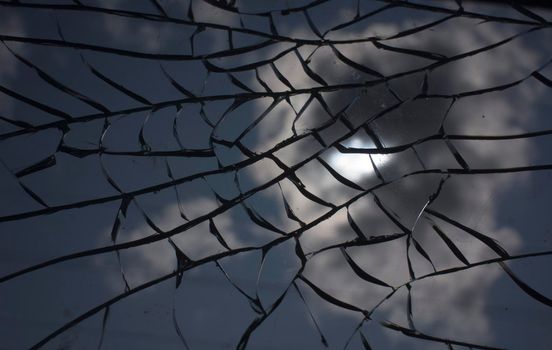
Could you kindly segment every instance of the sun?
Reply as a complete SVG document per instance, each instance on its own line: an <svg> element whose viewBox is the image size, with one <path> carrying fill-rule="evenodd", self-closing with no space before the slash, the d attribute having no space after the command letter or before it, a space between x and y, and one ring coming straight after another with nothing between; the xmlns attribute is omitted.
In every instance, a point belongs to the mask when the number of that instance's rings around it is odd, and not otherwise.
<svg viewBox="0 0 552 350"><path fill-rule="evenodd" d="M342 175L353 181L359 181L366 178L376 176L369 154L359 153L343 153L336 151L329 157L329 162L332 167ZM358 137L343 142L344 146L352 148L365 149L371 149L375 148L373 143L369 140L364 140ZM374 163L378 169L380 168L389 162L390 156L385 154L372 154L371 156Z"/></svg>

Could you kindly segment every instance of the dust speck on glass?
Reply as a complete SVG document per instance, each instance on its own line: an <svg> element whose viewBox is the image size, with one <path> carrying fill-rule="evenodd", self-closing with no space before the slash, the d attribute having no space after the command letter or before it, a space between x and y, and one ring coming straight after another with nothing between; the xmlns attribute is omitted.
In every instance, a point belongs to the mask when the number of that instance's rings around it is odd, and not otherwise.
<svg viewBox="0 0 552 350"><path fill-rule="evenodd" d="M145 349L552 349L552 218L550 214L552 191L552 9L546 1L489 2L482 1L378 0L0 0L0 349Z"/></svg>

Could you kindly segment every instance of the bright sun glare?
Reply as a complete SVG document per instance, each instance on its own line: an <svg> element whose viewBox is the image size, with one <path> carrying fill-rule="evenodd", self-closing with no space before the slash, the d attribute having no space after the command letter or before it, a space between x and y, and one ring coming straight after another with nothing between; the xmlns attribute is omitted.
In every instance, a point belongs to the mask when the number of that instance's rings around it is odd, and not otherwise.
<svg viewBox="0 0 552 350"><path fill-rule="evenodd" d="M329 160L332 167L341 174L353 181L358 181L366 177L372 176L376 175L370 160L370 155L357 153L344 153L336 152L330 156ZM370 142L366 142L359 138L355 138L344 144L345 146L355 148L373 148L373 144ZM378 168L385 164L390 159L389 155L379 154L373 154L372 158L375 164Z"/></svg>

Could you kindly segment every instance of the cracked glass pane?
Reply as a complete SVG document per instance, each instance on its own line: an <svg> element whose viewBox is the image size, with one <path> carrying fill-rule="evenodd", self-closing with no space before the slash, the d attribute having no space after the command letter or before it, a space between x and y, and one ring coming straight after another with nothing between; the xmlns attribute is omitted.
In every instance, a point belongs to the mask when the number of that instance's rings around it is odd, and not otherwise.
<svg viewBox="0 0 552 350"><path fill-rule="evenodd" d="M552 124L550 120L552 76L552 7L545 1L324 0L270 1L242 0L12 0L0 0L0 349L6 349L398 349L544 349L552 346L552 285L548 272L552 259L552 224L548 211L552 188Z"/></svg>

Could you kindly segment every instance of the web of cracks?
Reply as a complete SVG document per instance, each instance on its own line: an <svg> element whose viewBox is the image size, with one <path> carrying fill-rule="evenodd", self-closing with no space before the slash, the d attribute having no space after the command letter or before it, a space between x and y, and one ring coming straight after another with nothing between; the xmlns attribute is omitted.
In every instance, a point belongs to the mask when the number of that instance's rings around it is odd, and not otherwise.
<svg viewBox="0 0 552 350"><path fill-rule="evenodd" d="M547 171L552 169L552 164L504 168L471 168L451 140L482 140L489 141L523 139L551 135L552 130L506 135L464 135L447 133L444 124L451 108L460 99L510 89L532 78L551 88L552 81L541 73L550 61L523 78L501 85L449 95L429 93L428 73L441 66L492 50L530 33L550 29L552 23L526 8L514 3L509 5L527 18L523 19L495 16L465 11L460 0L456 9L399 1L381 1L382 7L361 15L359 1L353 19L321 32L308 12L330 0L319 0L300 6L255 13L241 11L234 1L203 0L206 4L232 13L263 18L269 23L270 32L247 28L244 24L234 27L217 23L196 21L191 0L186 19L172 17L157 0L151 0L159 13L146 13L92 6L74 0L70 5L24 3L17 1L0 1L1 7L52 10L56 13L86 12L138 19L144 21L169 23L196 28L190 39L191 54L169 54L141 52L65 40L62 27L58 24L59 40L0 35L3 45L19 62L33 69L49 86L85 103L99 112L77 117L0 85L1 92L53 116L59 120L35 125L14 118L0 117L18 129L0 135L0 140L15 138L50 129L58 129L62 132L56 152L36 163L12 172L23 190L43 208L0 217L0 222L20 220L110 202L120 202L111 231L112 245L76 252L49 260L0 277L0 284L47 267L76 259L108 253L117 253L125 286L124 292L94 307L58 328L31 347L36 350L81 322L99 313L104 312L99 348L102 344L111 306L132 295L174 278L178 289L185 272L213 262L238 292L246 298L257 316L241 336L238 348L245 349L252 334L280 305L290 290L297 292L307 309L323 344L329 346L300 288L309 288L330 304L362 314L362 319L345 344L345 349L353 337L359 336L365 348L370 350L370 345L361 328L378 308L400 290L408 290L408 327L385 321L380 325L407 336L445 344L451 349L455 345L481 349L495 349L489 346L443 338L418 331L413 322L410 291L420 280L454 273L485 264L498 264L525 294L552 308L552 301L525 283L506 265L507 261L552 254L550 250L512 256L494 239L449 217L431 206L449 179L457 175L467 175ZM101 72L81 54L82 61L94 76L136 102L140 106L112 111L101 103L66 85L14 50L9 43L18 43L75 49L79 52L94 51L113 55L159 61L164 77L184 96L180 99L152 102ZM428 168L420 161L422 169L391 178L384 177L372 159L372 164L379 183L366 189L337 171L320 156L331 148L341 153L377 155L399 153L433 140L443 140L459 166L451 169ZM104 177L117 194L58 205L50 205L22 181L26 176L56 166L56 153L65 153L78 158L97 154ZM239 194L233 198L225 198L211 189L219 204L217 208L189 221L181 209L181 215L186 222L168 231L161 230L139 205L135 198L165 189L174 188L178 204L182 207L177 186L215 174L233 174ZM270 249L292 240L301 266L284 291L269 307L263 306L258 295L250 295L235 283L219 262L223 258L251 251L261 251L261 267ZM525 30L497 42L452 56L426 51L387 45L386 41L422 32L457 17L475 18L483 21L523 25ZM305 277L303 272L310 259L321 252L338 249L353 272L363 280L389 289L389 293L369 311L336 298ZM438 132L403 145L385 147L371 128L371 123L388 115L405 104L420 99L446 100L450 102ZM295 214L280 186L287 217L299 224L299 229L284 231L273 225L246 202L249 197L288 179L305 198L328 209L312 221L304 222ZM441 181L420 212L413 226L407 228L374 192L407 177L441 174ZM347 249L383 243L405 237L409 280L400 285L391 285L367 273L350 256ZM144 246L165 239L175 250L177 265L174 271L139 285L131 286L126 279L119 256L121 250ZM407 29L385 39L377 36L343 40L328 40L327 35L366 21L377 14L399 8L443 14L439 20ZM115 156L156 157L163 159L169 181L125 192L112 176L102 160L103 155ZM225 74L239 92L225 95L196 95L175 79L163 66L164 61L201 61L207 73ZM347 57L340 49L341 44L371 43L377 49L430 60L426 66L389 75L384 75ZM275 239L263 245L232 249L212 219L238 206L242 206L253 223L276 234ZM433 266L430 256L415 236L415 226L421 217L429 219L433 229L463 266L416 275L410 259L411 246ZM288 104L295 114L291 136L261 152L252 151L241 141L280 104ZM357 236L355 239L321 248L308 254L304 252L299 239L304 232L331 218L340 211L346 211L348 223ZM318 162L340 183L359 192L338 206L314 194L295 173L310 162ZM309 66L311 56L321 47L329 47L337 60L370 78L362 82L330 84ZM349 211L351 205L370 194L380 211L399 228L401 232L371 237L360 228ZM103 145L115 117L130 116L138 112L148 112L137 137L142 150L114 151ZM226 250L197 260L190 259L171 238L205 222L209 223L209 231ZM211 129L208 148L190 149L182 146L177 125L180 112L185 105L199 105L201 116ZM273 102L231 142L217 137L217 131L227 116L242 105L253 103L262 98L269 98ZM154 150L147 142L144 132L148 120L164 109L175 109L172 135L181 148L172 150ZM394 97L395 103L356 125L348 119L348 112L368 90L383 84ZM471 263L448 236L441 223L452 225L478 240L495 252L498 257ZM104 120L97 149L80 148L66 144L64 137L73 124ZM281 170L279 175L244 192L238 177L239 171L264 159L272 160ZM118 232L131 204L138 208L145 221L157 234L121 243L117 242ZM279 34L274 23L274 13L301 13L317 39L299 39ZM318 85L307 88L297 89L272 62L292 52L303 70ZM218 168L182 177L174 177L168 157L213 158L217 160ZM208 28L228 32L228 48L208 54L194 54L194 37ZM267 59L228 68L216 65L211 60L241 55L286 42L292 45ZM276 156L278 151L308 138L316 140L322 148L293 165L288 165ZM406 100L399 97L389 86L389 82L419 73L426 75L418 94ZM297 133L296 126L310 105L318 102L331 119L315 128ZM324 92L353 91L356 95L340 111L332 111L324 99ZM373 138L374 148L344 147L343 142L362 129ZM216 151L216 147L236 148L247 158L225 166ZM230 105L214 123L205 116L204 107L214 101L231 101ZM260 67L269 67L287 90L274 92L258 73ZM252 70L264 91L257 91L238 79L233 73ZM244 33L263 39L259 43L235 48L232 33ZM338 123L345 125L348 132L332 142L325 141L321 134ZM298 94L309 97L300 109L296 111L290 99ZM174 327L185 347L189 347L179 326L173 306ZM313 47L312 53L306 58L298 50L303 47Z"/></svg>

